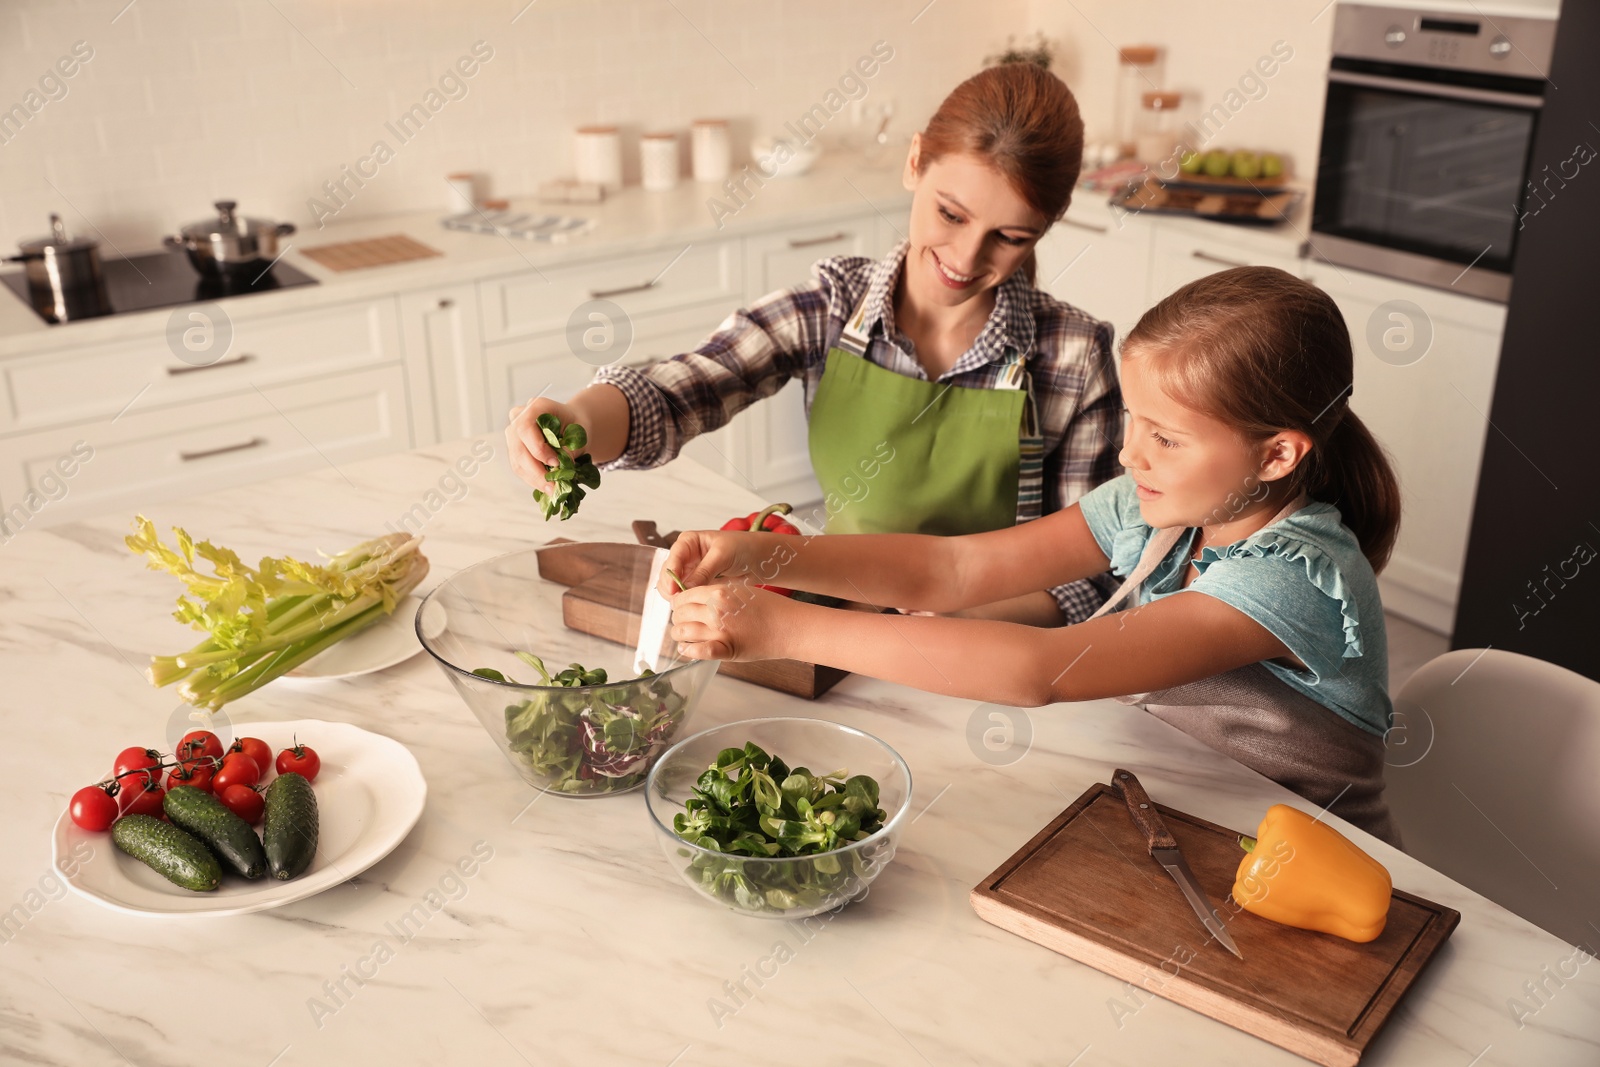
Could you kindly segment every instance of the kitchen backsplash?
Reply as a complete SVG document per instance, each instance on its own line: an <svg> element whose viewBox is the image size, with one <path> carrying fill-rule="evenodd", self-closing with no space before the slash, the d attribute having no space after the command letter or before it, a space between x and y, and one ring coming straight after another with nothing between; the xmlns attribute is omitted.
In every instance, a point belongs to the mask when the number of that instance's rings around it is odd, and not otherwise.
<svg viewBox="0 0 1600 1067"><path fill-rule="evenodd" d="M444 0L393 2L161 0L0 2L0 249L48 232L48 213L59 210L73 232L95 227L126 252L155 246L161 235L210 214L212 200L237 199L241 212L315 228L319 202L341 219L446 205L446 174L465 170L487 175L490 195L517 195L573 170L572 133L579 124L612 123L623 126L629 183L638 182L637 133L658 128L679 130L686 169L690 120L711 115L731 118L736 150L752 137L777 132L823 99L880 40L894 51L857 94L867 108L892 100L897 110L890 131L910 135L948 91L1028 20L1024 1L964 2L874 4L840 0L752 4L730 0ZM837 141L849 125L849 108L832 117L821 138ZM3 116L18 103L30 107L25 121Z"/></svg>

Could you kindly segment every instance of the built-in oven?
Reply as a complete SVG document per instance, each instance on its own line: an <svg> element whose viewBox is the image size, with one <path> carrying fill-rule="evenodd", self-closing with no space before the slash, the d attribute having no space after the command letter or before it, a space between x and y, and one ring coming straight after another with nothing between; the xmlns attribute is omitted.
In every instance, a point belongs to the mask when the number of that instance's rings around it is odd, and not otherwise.
<svg viewBox="0 0 1600 1067"><path fill-rule="evenodd" d="M1554 193L1530 156L1557 29L1554 18L1478 14L1469 5L1463 14L1342 2L1335 10L1333 48L1315 190L1310 254L1326 261L1503 302L1508 299L1518 234L1528 215Z"/></svg>

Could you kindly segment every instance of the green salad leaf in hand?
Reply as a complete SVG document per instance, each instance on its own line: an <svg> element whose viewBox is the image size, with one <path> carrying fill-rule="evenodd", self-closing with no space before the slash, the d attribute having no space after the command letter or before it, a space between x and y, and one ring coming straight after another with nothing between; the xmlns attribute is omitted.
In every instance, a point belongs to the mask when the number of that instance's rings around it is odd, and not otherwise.
<svg viewBox="0 0 1600 1067"><path fill-rule="evenodd" d="M551 494L537 488L531 493L540 506L546 521L559 512L559 518L564 521L574 514L589 489L599 488L601 474L588 453L581 451L587 446L587 433L581 425L573 422L563 429L557 416L548 412L538 416L536 422L546 441L558 456L558 464L547 471L546 478L555 487Z"/></svg>
<svg viewBox="0 0 1600 1067"><path fill-rule="evenodd" d="M879 784L870 775L849 776L845 769L818 775L803 767L791 768L782 760L749 741L743 748L726 748L700 777L682 812L674 816L673 829L683 839L721 856L695 855L690 866L701 884L732 905L751 911L780 911L814 906L869 879L871 865L887 861L887 857L867 857L859 850L848 853L844 860L827 854L868 838L883 827L887 815L879 806ZM810 864L752 863L742 856L762 859L816 857Z"/></svg>

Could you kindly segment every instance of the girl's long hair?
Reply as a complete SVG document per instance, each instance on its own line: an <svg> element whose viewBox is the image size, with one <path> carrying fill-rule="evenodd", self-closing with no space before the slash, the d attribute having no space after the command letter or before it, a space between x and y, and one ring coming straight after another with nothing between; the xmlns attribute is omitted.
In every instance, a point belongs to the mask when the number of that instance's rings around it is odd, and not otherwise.
<svg viewBox="0 0 1600 1067"><path fill-rule="evenodd" d="M969 154L980 158L1003 175L1019 197L1053 223L1065 214L1080 172L1084 142L1084 127L1075 97L1059 77L1032 63L1009 63L985 69L958 85L945 99L921 133L919 175L932 162L948 154ZM1019 270L1031 286L1036 280L1036 259L1031 249Z"/></svg>
<svg viewBox="0 0 1600 1067"><path fill-rule="evenodd" d="M1290 500L1300 491L1336 507L1376 573L1389 561L1398 533L1401 509L1400 488L1385 451L1349 406L1353 385L1353 352L1345 320L1333 300L1323 290L1278 268L1251 266L1221 271L1181 287L1145 313L1124 342L1125 356L1154 356L1150 366L1169 397L1235 428L1247 441L1261 440L1288 429L1306 433L1314 444L1309 454L1286 480Z"/></svg>

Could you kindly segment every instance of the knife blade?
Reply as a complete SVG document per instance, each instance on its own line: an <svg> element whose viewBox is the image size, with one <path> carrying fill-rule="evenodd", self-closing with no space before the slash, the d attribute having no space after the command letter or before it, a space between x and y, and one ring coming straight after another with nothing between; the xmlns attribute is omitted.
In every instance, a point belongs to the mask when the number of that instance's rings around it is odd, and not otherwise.
<svg viewBox="0 0 1600 1067"><path fill-rule="evenodd" d="M656 589L669 554L665 548L655 548L651 554L651 564L643 592L640 625L634 657L635 670L646 668L659 673L675 664L677 657L677 645L667 639L672 611L670 602ZM670 660L665 667L664 660Z"/></svg>
<svg viewBox="0 0 1600 1067"><path fill-rule="evenodd" d="M1116 769L1112 783L1119 786L1133 821L1146 838L1149 853L1172 877L1204 926L1222 946L1242 960L1243 956L1215 909L1207 898L1148 794L1135 776L1129 771Z"/></svg>

